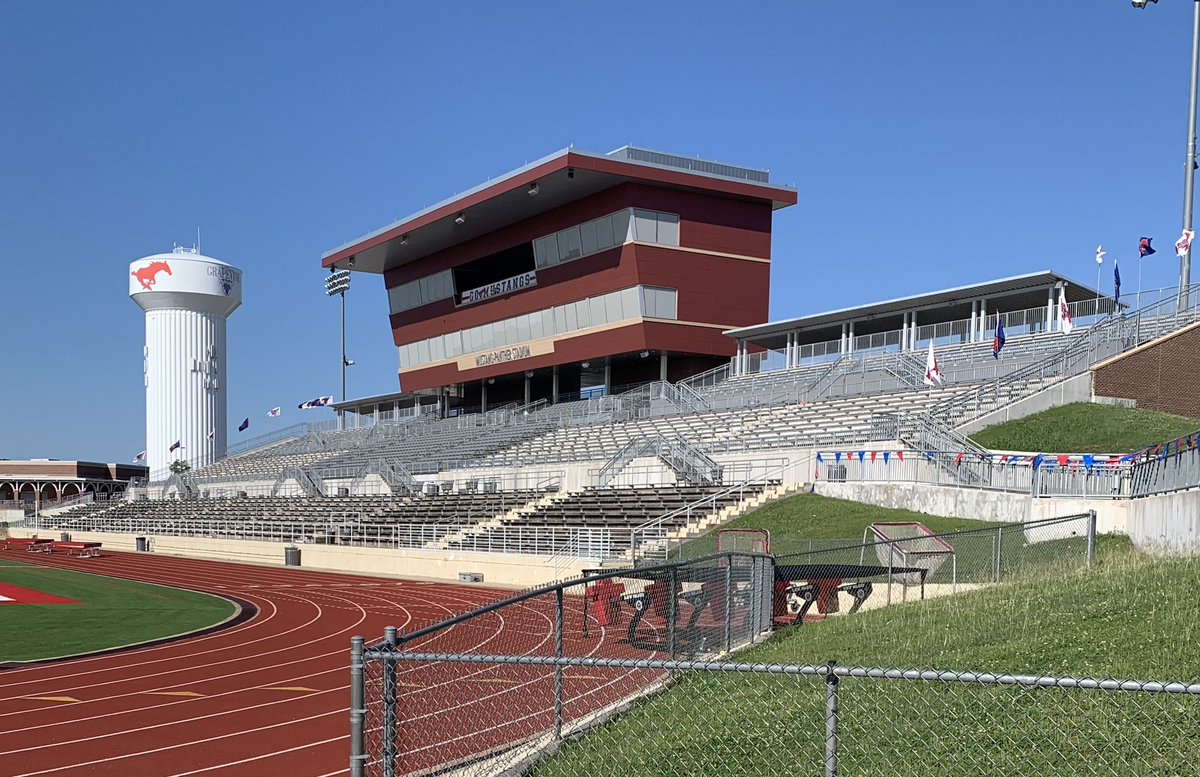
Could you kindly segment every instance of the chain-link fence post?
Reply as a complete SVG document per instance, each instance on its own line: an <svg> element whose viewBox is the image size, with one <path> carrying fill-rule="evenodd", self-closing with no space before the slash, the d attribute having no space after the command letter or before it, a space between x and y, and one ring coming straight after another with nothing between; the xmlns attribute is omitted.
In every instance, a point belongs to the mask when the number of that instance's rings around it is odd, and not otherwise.
<svg viewBox="0 0 1200 777"><path fill-rule="evenodd" d="M1095 561L1096 547L1097 521L1097 511L1093 509L1088 511L1087 528L1087 568L1090 569L1094 566Z"/></svg>
<svg viewBox="0 0 1200 777"><path fill-rule="evenodd" d="M350 777L363 777L365 756L364 738L365 698L363 657L364 645L364 637L356 636L351 639L351 668L350 689L351 693L350 712Z"/></svg>
<svg viewBox="0 0 1200 777"><path fill-rule="evenodd" d="M837 777L838 771L838 724L839 702L839 679L834 670L837 661L830 660L827 665L827 671L825 677L826 690L825 721L825 777Z"/></svg>
<svg viewBox="0 0 1200 777"><path fill-rule="evenodd" d="M733 588L732 569L735 557L730 555L725 560L724 601L724 633L723 652L729 653L732 646L732 596Z"/></svg>
<svg viewBox="0 0 1200 777"><path fill-rule="evenodd" d="M554 678L555 705L554 720L554 740L561 740L563 715L563 667L562 663L556 663ZM564 604L564 596L562 586L556 590L555 637L555 659L562 659L564 654L563 634Z"/></svg>
<svg viewBox="0 0 1200 777"><path fill-rule="evenodd" d="M677 568L673 566L669 569L668 580L667 645L668 658L674 661L676 649L676 621L678 609L678 603L676 594L677 578Z"/></svg>
<svg viewBox="0 0 1200 777"><path fill-rule="evenodd" d="M384 640L387 656L384 660L383 687L384 704L383 709L383 777L394 777L395 773L397 747L396 743L397 731L397 692L395 651L397 643L397 629L393 625L385 628Z"/></svg>

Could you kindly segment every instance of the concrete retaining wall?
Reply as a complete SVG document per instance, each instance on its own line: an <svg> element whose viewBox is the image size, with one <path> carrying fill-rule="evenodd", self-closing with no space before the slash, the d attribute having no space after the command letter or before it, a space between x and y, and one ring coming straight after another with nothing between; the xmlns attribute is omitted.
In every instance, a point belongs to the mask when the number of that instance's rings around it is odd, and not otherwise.
<svg viewBox="0 0 1200 777"><path fill-rule="evenodd" d="M1097 533L1127 533L1131 502L1127 500L1103 500L1048 498L1035 500L1023 494L916 483L846 483L822 481L815 485L816 492L822 495L890 508L901 509L933 515L999 522L1027 521L1071 515L1097 510Z"/></svg>
<svg viewBox="0 0 1200 777"><path fill-rule="evenodd" d="M1200 490L1191 490L1142 498L1130 501L1128 532L1135 546L1146 552L1165 555L1200 555Z"/></svg>
<svg viewBox="0 0 1200 777"><path fill-rule="evenodd" d="M484 585L520 588L542 585L559 578L579 577L584 566L595 566L590 562L571 562L559 568L546 556L460 552L443 552L300 544L302 568L412 578L458 581L459 572L476 572L484 574ZM284 544L245 540L160 536L150 535L154 554L279 566L284 564ZM135 535L71 531L74 541L101 542L106 550L133 552L136 546ZM34 536L34 531L14 528L10 533L15 537ZM58 532L42 533L57 539Z"/></svg>

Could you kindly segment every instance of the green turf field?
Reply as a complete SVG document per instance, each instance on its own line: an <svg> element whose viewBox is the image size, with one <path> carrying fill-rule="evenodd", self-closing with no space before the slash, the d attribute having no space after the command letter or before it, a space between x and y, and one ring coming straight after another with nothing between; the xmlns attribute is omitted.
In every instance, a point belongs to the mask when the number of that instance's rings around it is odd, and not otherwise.
<svg viewBox="0 0 1200 777"><path fill-rule="evenodd" d="M73 600L81 604L27 605L0 605L0 662L26 661L80 654L149 641L198 630L224 621L235 613L235 606L226 600L203 594L72 571L19 563L7 560L0 561L0 582Z"/></svg>
<svg viewBox="0 0 1200 777"><path fill-rule="evenodd" d="M1059 572L955 596L860 613L778 632L769 642L736 658L748 662L820 664L832 659L850 665L1195 681L1200 675L1200 559L1160 560L1144 557L1126 545L1108 547L1094 571ZM1124 758L1130 775L1182 774L1179 764L1196 764L1200 751L1193 733L1200 722L1200 705L1193 700L1123 694L1037 693L925 683L842 682L842 768L852 774L1027 775L1092 774L1087 753L1100 745ZM619 773L625 775L821 773L824 690L817 680L688 674L669 691L641 703L601 730L565 745L560 754L537 767L536 776Z"/></svg>
<svg viewBox="0 0 1200 777"><path fill-rule="evenodd" d="M1153 411L1087 403L1072 403L989 428L972 435L972 439L981 446L993 450L1032 452L1127 453L1194 432L1200 427L1200 420Z"/></svg>

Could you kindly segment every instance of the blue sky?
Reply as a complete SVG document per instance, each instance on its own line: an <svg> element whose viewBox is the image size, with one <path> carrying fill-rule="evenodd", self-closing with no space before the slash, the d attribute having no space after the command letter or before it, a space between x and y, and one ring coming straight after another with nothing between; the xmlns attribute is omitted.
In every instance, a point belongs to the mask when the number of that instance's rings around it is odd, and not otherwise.
<svg viewBox="0 0 1200 777"><path fill-rule="evenodd" d="M245 304L230 320L229 420L251 416L253 434L329 413L295 410L300 401L339 390L338 306L322 294L321 252L568 144L603 153L626 143L772 170L772 180L798 187L800 204L775 216L771 318L786 317L1048 268L1094 284L1096 243L1124 261L1125 290L1135 290L1137 237L1151 234L1162 250L1145 264L1144 288L1175 284L1179 266L1170 248L1180 228L1192 2L1168 0L1138 12L1125 0L904 3L800 1L789 3L246 3L0 3L0 259L3 263L0 456L127 461L144 447L144 391L141 378L142 314L127 297L128 262L191 240L200 225L204 252L245 270ZM395 391L397 365L381 278L356 276L349 298L350 395ZM264 418L274 404L285 407L283 418Z"/></svg>

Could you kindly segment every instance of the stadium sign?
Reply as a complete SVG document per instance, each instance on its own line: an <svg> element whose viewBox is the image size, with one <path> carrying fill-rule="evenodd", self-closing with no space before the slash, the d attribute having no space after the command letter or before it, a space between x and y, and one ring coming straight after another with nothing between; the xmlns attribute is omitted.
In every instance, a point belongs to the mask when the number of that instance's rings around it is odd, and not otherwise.
<svg viewBox="0 0 1200 777"><path fill-rule="evenodd" d="M550 339L541 339L494 350L466 355L457 359L457 367L459 371L469 370L523 360L531 357L551 354L555 352L554 340Z"/></svg>
<svg viewBox="0 0 1200 777"><path fill-rule="evenodd" d="M537 285L536 271L529 271L518 275L480 287L462 292L460 296L460 305L467 305L514 292Z"/></svg>

